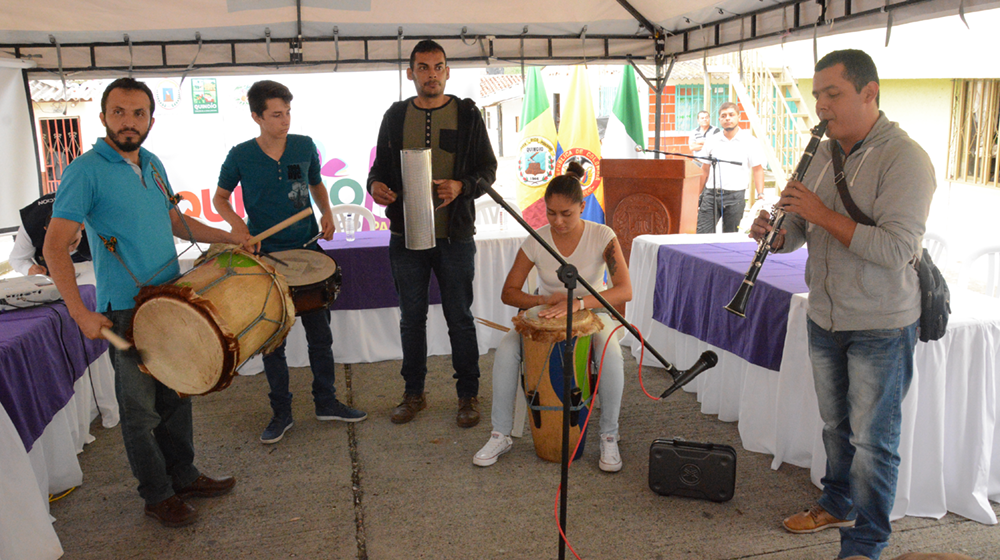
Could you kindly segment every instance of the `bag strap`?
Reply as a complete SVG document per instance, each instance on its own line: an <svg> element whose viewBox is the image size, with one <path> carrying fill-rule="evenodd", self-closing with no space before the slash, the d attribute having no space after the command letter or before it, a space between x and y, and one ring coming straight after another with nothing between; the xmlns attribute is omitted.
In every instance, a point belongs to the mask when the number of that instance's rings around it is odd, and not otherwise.
<svg viewBox="0 0 1000 560"><path fill-rule="evenodd" d="M841 198L848 212L853 220L861 224L871 226L876 226L875 222L860 210L854 202L848 190L843 169L843 151L838 142L834 141L831 147L833 167L835 174L835 182Z"/></svg>

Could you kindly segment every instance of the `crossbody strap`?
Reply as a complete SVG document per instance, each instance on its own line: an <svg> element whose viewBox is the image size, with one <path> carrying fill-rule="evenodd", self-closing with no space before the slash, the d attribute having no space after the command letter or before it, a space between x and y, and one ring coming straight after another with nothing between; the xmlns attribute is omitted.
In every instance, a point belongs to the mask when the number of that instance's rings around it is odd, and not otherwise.
<svg viewBox="0 0 1000 560"><path fill-rule="evenodd" d="M843 169L843 151L834 140L831 148L833 165L835 176L835 182L841 198L848 212L853 220L861 224L871 226L876 226L875 222L860 210L854 202L848 190L845 175Z"/></svg>

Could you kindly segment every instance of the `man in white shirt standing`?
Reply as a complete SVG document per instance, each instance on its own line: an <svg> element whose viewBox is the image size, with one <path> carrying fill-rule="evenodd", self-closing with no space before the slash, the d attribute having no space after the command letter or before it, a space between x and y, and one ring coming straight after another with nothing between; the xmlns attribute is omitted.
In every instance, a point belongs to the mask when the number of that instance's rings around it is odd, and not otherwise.
<svg viewBox="0 0 1000 560"><path fill-rule="evenodd" d="M702 165L702 188L699 200L699 210L697 224L697 233L713 233L721 216L723 232L736 232L746 206L746 188L751 174L757 200L763 199L764 185L763 167L764 157L757 139L748 132L739 128L740 116L739 107L733 102L722 103L719 112L720 123L723 133L707 137L700 155L720 159L718 163Z"/></svg>

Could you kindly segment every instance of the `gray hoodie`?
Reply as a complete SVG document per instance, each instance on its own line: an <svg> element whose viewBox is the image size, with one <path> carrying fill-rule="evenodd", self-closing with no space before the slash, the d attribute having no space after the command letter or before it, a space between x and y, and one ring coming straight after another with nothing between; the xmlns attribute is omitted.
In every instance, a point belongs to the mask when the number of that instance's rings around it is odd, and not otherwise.
<svg viewBox="0 0 1000 560"><path fill-rule="evenodd" d="M881 111L878 120L859 148L846 158L844 170L850 194L858 208L875 222L876 226L857 225L850 247L846 247L823 228L809 223L799 216L789 213L782 226L788 230L782 252L794 250L807 242L809 252L805 276L809 289L809 318L822 328L831 331L843 331L900 328L916 322L921 313L919 283L912 261L919 255L928 212L936 184L933 167L925 151ZM803 181L804 185L817 194L826 206L845 216L849 216L836 187L831 159L831 139L821 144Z"/></svg>

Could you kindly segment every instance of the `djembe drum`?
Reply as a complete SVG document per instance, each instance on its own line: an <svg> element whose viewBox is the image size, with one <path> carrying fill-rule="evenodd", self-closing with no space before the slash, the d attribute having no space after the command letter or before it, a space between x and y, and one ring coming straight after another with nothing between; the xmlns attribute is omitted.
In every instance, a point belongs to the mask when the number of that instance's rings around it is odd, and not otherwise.
<svg viewBox="0 0 1000 560"><path fill-rule="evenodd" d="M178 393L189 395L198 395L227 388L240 366L258 352L271 352L283 342L295 320L294 307L285 281L270 266L251 254L233 246L214 246L196 262L196 266L171 284L143 287L137 297L132 329L135 346L144 357L141 369Z"/></svg>
<svg viewBox="0 0 1000 560"><path fill-rule="evenodd" d="M521 334L522 352L522 382L531 415L531 430L537 456L547 461L560 462L562 450L563 376L567 369L564 358L566 344L572 344L573 363L569 365L572 377L570 396L571 410L569 444L571 450L585 434L581 433L582 426L587 417L592 394L591 371L592 358L591 335L603 329L602 321L593 313L588 310L573 313L572 339L566 343L566 318L539 318L537 313L549 306L538 306L522 312L512 319L516 331ZM582 441L575 458L583 453Z"/></svg>

